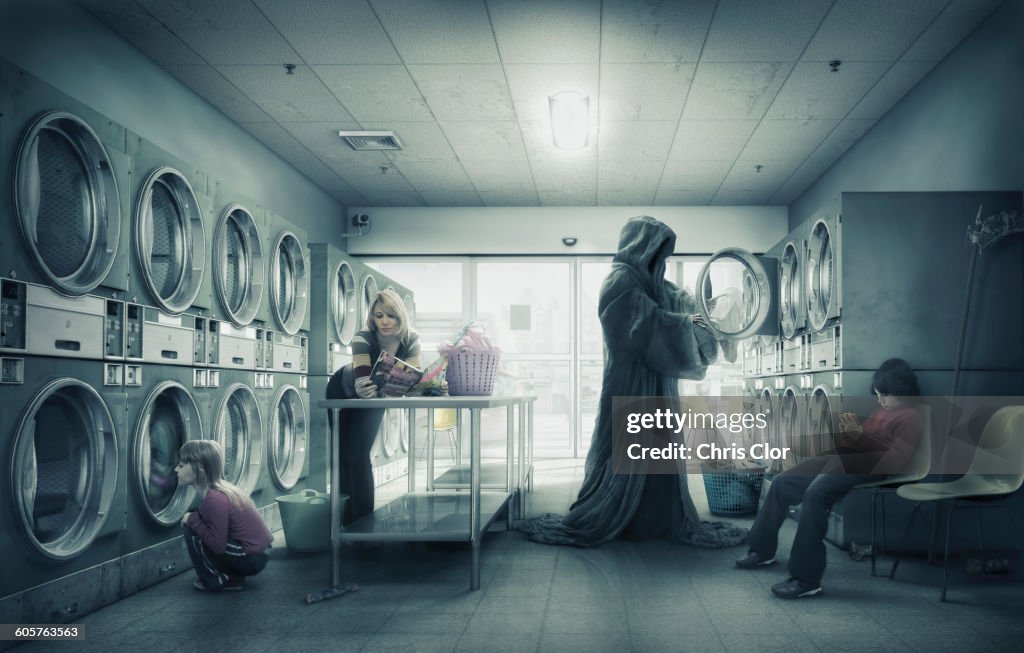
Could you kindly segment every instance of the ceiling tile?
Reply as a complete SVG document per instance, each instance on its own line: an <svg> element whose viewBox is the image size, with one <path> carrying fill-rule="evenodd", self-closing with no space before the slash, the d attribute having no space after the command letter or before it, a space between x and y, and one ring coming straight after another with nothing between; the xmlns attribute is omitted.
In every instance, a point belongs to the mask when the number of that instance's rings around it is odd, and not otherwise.
<svg viewBox="0 0 1024 653"><path fill-rule="evenodd" d="M602 206L648 206L653 204L654 196L654 192L646 189L629 189L625 190L598 190L598 204Z"/></svg>
<svg viewBox="0 0 1024 653"><path fill-rule="evenodd" d="M669 160L691 160L695 161L722 160L732 161L737 157L758 124L758 120L683 120L679 124L669 156Z"/></svg>
<svg viewBox="0 0 1024 653"><path fill-rule="evenodd" d="M793 64L782 62L760 63L702 63L698 66L682 117L687 120L708 119L757 119L762 117L791 70Z"/></svg>
<svg viewBox="0 0 1024 653"><path fill-rule="evenodd" d="M806 158L840 122L836 120L764 120L757 127L741 154L742 159L764 163L770 160L790 160Z"/></svg>
<svg viewBox="0 0 1024 653"><path fill-rule="evenodd" d="M277 123L271 122L253 122L247 123L243 122L239 124L273 151L290 161L306 158L313 160L319 159L311 152L290 133Z"/></svg>
<svg viewBox="0 0 1024 653"><path fill-rule="evenodd" d="M516 123L512 121L478 121L474 122L442 122L441 126L457 156L464 160L525 160L526 157L521 135Z"/></svg>
<svg viewBox="0 0 1024 653"><path fill-rule="evenodd" d="M397 162L406 161L455 160L456 157L439 125L435 122L402 122L390 121L381 123L373 122L362 122L362 128L369 130L393 130L401 142L403 149L383 152L389 159Z"/></svg>
<svg viewBox="0 0 1024 653"><path fill-rule="evenodd" d="M599 132L598 151L601 160L657 160L664 162L668 154L678 123L674 121L602 121Z"/></svg>
<svg viewBox="0 0 1024 653"><path fill-rule="evenodd" d="M401 161L393 165L406 179L416 191L475 191L462 166L458 161Z"/></svg>
<svg viewBox="0 0 1024 653"><path fill-rule="evenodd" d="M714 0L696 0L689 2L637 2L633 0L603 0L601 10L601 62L606 63L679 62L696 62L701 54L701 48L715 5Z"/></svg>
<svg viewBox="0 0 1024 653"><path fill-rule="evenodd" d="M591 98L591 120L596 121L595 105L599 87L599 66L594 64L541 65L522 64L504 66L507 76L510 91L519 121L550 121L549 96L565 91L575 91Z"/></svg>
<svg viewBox="0 0 1024 653"><path fill-rule="evenodd" d="M832 72L828 64L819 62L797 64L765 115L765 119L786 119L843 118L882 76L890 66L888 62L854 62L843 63L838 72Z"/></svg>
<svg viewBox="0 0 1024 653"><path fill-rule="evenodd" d="M313 67L313 71L356 121L416 121L431 120L433 117L424 100L405 67L400 65L322 65Z"/></svg>
<svg viewBox="0 0 1024 653"><path fill-rule="evenodd" d="M409 65L409 71L434 116L442 121L491 120L497 119L514 120L515 116L512 100L501 66L496 64L452 64L448 65Z"/></svg>
<svg viewBox="0 0 1024 653"><path fill-rule="evenodd" d="M588 138L587 146L574 150L561 149L554 146L550 120L540 121L520 121L520 128L522 133L527 154L531 161L550 161L568 164L575 163L584 164L596 162L597 127L592 115L592 125Z"/></svg>
<svg viewBox="0 0 1024 653"><path fill-rule="evenodd" d="M793 160L773 160L764 162L741 159L736 162L722 183L720 191L768 191L773 193L784 183L803 162L804 158ZM757 166L761 167L759 172Z"/></svg>
<svg viewBox="0 0 1024 653"><path fill-rule="evenodd" d="M654 204L657 206L683 206L706 205L709 203L714 195L714 191L689 191L659 190L656 194Z"/></svg>
<svg viewBox="0 0 1024 653"><path fill-rule="evenodd" d="M281 122L347 121L353 119L314 73L306 66L297 66L291 74L287 74L281 65L239 65L235 66L216 66L217 70L250 99L275 120Z"/></svg>
<svg viewBox="0 0 1024 653"><path fill-rule="evenodd" d="M387 34L406 64L477 63L498 63L499 56L483 0L372 0L372 4Z"/></svg>
<svg viewBox="0 0 1024 653"><path fill-rule="evenodd" d="M852 145L858 140L875 124L875 120L844 120L828 136L778 190L772 198L773 203L788 203L795 199L815 180L819 177Z"/></svg>
<svg viewBox="0 0 1024 653"><path fill-rule="evenodd" d="M483 203L476 191L463 192L441 191L422 191L419 193L428 206L441 207L483 206Z"/></svg>
<svg viewBox="0 0 1024 653"><path fill-rule="evenodd" d="M901 57L904 61L931 61L936 62L942 59L999 6L1005 1L1003 0L953 0Z"/></svg>
<svg viewBox="0 0 1024 653"><path fill-rule="evenodd" d="M271 118L211 66L201 65L199 66L165 66L165 69L235 122L273 122Z"/></svg>
<svg viewBox="0 0 1024 653"><path fill-rule="evenodd" d="M377 195L387 192L416 192L413 188L395 167L383 157L379 157L387 163L381 164L373 159L368 159L363 161L341 160L324 160L324 163L360 193L370 199L370 195Z"/></svg>
<svg viewBox="0 0 1024 653"><path fill-rule="evenodd" d="M710 203L712 205L732 205L739 206L766 205L772 195L771 191L722 190L719 190Z"/></svg>
<svg viewBox="0 0 1024 653"><path fill-rule="evenodd" d="M338 135L338 131L342 130L357 129L358 125L351 122L326 122L324 123L282 123L282 127L293 136L316 156L321 159L328 160L360 160L371 158L383 165L389 164L389 160L378 152L358 152L351 149Z"/></svg>
<svg viewBox="0 0 1024 653"><path fill-rule="evenodd" d="M467 174L478 192L488 191L521 193L535 191L534 183L529 164L524 160L499 161L489 160L476 161L463 159L462 163Z"/></svg>
<svg viewBox="0 0 1024 653"><path fill-rule="evenodd" d="M307 64L400 64L401 60L366 0L347 0L343 2L319 0L252 0Z"/></svg>
<svg viewBox="0 0 1024 653"><path fill-rule="evenodd" d="M138 0L150 13L202 57L208 63L214 65L249 64L282 64L287 62L300 63L300 58L262 13L248 0L220 0L216 2L168 2L164 0Z"/></svg>
<svg viewBox="0 0 1024 653"><path fill-rule="evenodd" d="M200 56L133 0L79 0L78 4L82 6L103 23L159 64L164 66L179 65L198 65L207 63Z"/></svg>
<svg viewBox="0 0 1024 653"><path fill-rule="evenodd" d="M600 0L489 0L487 6L502 62L507 63L597 63L599 59L600 29Z"/></svg>
<svg viewBox="0 0 1024 653"><path fill-rule="evenodd" d="M532 161L531 166L534 183L538 192L567 192L575 194L584 193L594 194L597 186L597 162L593 156L589 160L568 162L546 161Z"/></svg>
<svg viewBox="0 0 1024 653"><path fill-rule="evenodd" d="M695 64L635 63L631 64L603 64L600 69L601 79L600 120L678 120L694 74Z"/></svg>
<svg viewBox="0 0 1024 653"><path fill-rule="evenodd" d="M522 191L480 191L479 195L485 206L539 206L539 201L536 192L527 189Z"/></svg>
<svg viewBox="0 0 1024 653"><path fill-rule="evenodd" d="M895 61L918 37L947 4L950 0L901 0L897 2L890 0L837 0L803 54L802 61L827 61L835 59L847 61Z"/></svg>
<svg viewBox="0 0 1024 653"><path fill-rule="evenodd" d="M934 67L935 62L929 61L897 61L854 107L846 117L853 119L879 119L887 112Z"/></svg>
<svg viewBox="0 0 1024 653"><path fill-rule="evenodd" d="M732 160L682 161L668 161L665 167L658 188L659 192L664 191L710 191L709 198L722 183L732 166Z"/></svg>
<svg viewBox="0 0 1024 653"><path fill-rule="evenodd" d="M570 190L560 191L538 191L538 194L541 206L594 206L596 203L596 191L592 189L575 191Z"/></svg>
<svg viewBox="0 0 1024 653"><path fill-rule="evenodd" d="M702 62L729 62L796 61L832 5L833 0L773 0L769 3L762 0L725 0L718 3L702 54Z"/></svg>
<svg viewBox="0 0 1024 653"><path fill-rule="evenodd" d="M370 206L371 204L361 194L353 192L343 192L331 191L328 189L330 195L344 206L346 207L359 206Z"/></svg>
<svg viewBox="0 0 1024 653"><path fill-rule="evenodd" d="M649 200L653 199L654 191L657 189L664 165L663 161L637 161L607 160L602 157L598 163L598 188L600 201L602 191L628 191L633 190L642 195L649 195Z"/></svg>
<svg viewBox="0 0 1024 653"><path fill-rule="evenodd" d="M403 192L390 191L383 192L364 194L370 206L391 207L422 207L427 205L421 195L416 192Z"/></svg>

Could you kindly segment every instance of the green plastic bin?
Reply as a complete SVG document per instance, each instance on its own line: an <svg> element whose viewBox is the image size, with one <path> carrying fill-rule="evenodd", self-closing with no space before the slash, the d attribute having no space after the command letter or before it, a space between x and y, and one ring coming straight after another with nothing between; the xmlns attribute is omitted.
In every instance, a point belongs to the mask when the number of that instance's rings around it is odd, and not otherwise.
<svg viewBox="0 0 1024 653"><path fill-rule="evenodd" d="M282 496L275 498L278 504L288 549L292 552L303 553L325 551L329 549L330 541L330 498L328 494L309 489L296 494ZM345 495L338 495L338 510L342 515L349 497Z"/></svg>

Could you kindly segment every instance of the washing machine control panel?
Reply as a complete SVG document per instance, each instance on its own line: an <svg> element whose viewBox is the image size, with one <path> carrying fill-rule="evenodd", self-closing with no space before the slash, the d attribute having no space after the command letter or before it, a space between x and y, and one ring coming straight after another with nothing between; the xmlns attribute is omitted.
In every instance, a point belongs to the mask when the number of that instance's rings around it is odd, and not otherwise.
<svg viewBox="0 0 1024 653"><path fill-rule="evenodd" d="M142 360L143 356L143 334L144 312L142 305L130 303L126 305L124 327L124 354L126 359L135 360Z"/></svg>
<svg viewBox="0 0 1024 653"><path fill-rule="evenodd" d="M9 279L0 279L0 349L24 351L26 345L26 284Z"/></svg>

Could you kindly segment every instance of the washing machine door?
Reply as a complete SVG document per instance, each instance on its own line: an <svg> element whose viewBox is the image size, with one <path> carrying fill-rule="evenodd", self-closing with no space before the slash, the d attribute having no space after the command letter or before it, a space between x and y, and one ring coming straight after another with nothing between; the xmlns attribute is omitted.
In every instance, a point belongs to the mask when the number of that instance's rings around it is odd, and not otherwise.
<svg viewBox="0 0 1024 653"><path fill-rule="evenodd" d="M361 304L361 314L364 320L364 322L369 315L372 307L371 303L379 290L377 282L375 278L372 274L367 274L363 279L361 286L362 287Z"/></svg>
<svg viewBox="0 0 1024 653"><path fill-rule="evenodd" d="M756 403L756 413L764 415L767 426L764 435L771 447L779 447L782 441L776 413L777 406L774 392L769 388L763 388L758 392ZM783 466L781 460L768 461L767 472L771 474L782 472Z"/></svg>
<svg viewBox="0 0 1024 653"><path fill-rule="evenodd" d="M809 399L807 421L807 433L806 437L812 446L817 447L817 453L834 449L836 445L836 439L840 398L832 392L830 388L824 385L818 385L814 389Z"/></svg>
<svg viewBox="0 0 1024 653"><path fill-rule="evenodd" d="M302 245L296 235L288 230L279 235L272 250L270 277L272 309L276 320L281 329L289 335L295 335L300 328L304 319L308 301L308 266Z"/></svg>
<svg viewBox="0 0 1024 653"><path fill-rule="evenodd" d="M385 418L382 424L380 436L381 448L384 458L389 460L397 455L402 437L408 437L407 434L402 435L406 428L405 410L401 409L395 409L393 408L386 411Z"/></svg>
<svg viewBox="0 0 1024 653"><path fill-rule="evenodd" d="M118 191L111 162L98 136L85 122L70 113L55 111L45 113L36 118L23 135L17 154L14 190L14 203L23 240L37 268L60 292L76 296L89 292L102 282L113 265L117 256L122 218Z"/></svg>
<svg viewBox="0 0 1024 653"><path fill-rule="evenodd" d="M835 291L835 250L833 246L835 239L829 221L821 219L816 221L809 234L806 264L806 283L805 294L808 320L812 329L816 331L823 329L830 316L834 314Z"/></svg>
<svg viewBox="0 0 1024 653"><path fill-rule="evenodd" d="M272 404L269 445L270 461L269 471L273 482L282 490L290 490L296 485L302 475L308 449L308 432L306 410L298 390L292 385L285 385L278 390Z"/></svg>
<svg viewBox="0 0 1024 653"><path fill-rule="evenodd" d="M147 397L141 409L133 440L134 477L136 489L149 516L157 523L166 526L176 525L195 499L195 491L189 486L179 486L174 468L177 463L179 449L185 441L204 438L200 414L192 395L183 385L175 381L163 381L156 385Z"/></svg>
<svg viewBox="0 0 1024 653"><path fill-rule="evenodd" d="M89 385L76 379L64 378L47 383L32 399L23 413L15 433L9 472L13 499L24 537L40 552L49 559L64 560L79 555L101 534L117 489L117 438L111 413L100 395ZM6 564L16 564L16 560L8 560Z"/></svg>
<svg viewBox="0 0 1024 653"><path fill-rule="evenodd" d="M798 330L804 327L804 299L802 294L803 272L801 268L803 258L802 245L790 240L785 246L779 264L779 302L780 324L783 337L787 339L792 338Z"/></svg>
<svg viewBox="0 0 1024 653"><path fill-rule="evenodd" d="M765 268L773 259L760 258L741 248L726 248L713 255L703 266L698 276L696 291L698 310L718 339L741 340L774 328L775 291L773 287L776 272Z"/></svg>
<svg viewBox="0 0 1024 653"><path fill-rule="evenodd" d="M242 205L232 204L224 209L214 237L214 275L218 300L232 323L237 327L247 326L255 317L259 309L263 294L265 269L263 240L255 220L249 211Z"/></svg>
<svg viewBox="0 0 1024 653"><path fill-rule="evenodd" d="M334 277L331 294L331 310L337 341L344 346L349 346L358 326L358 308L356 283L352 268L347 262L341 261L337 267Z"/></svg>
<svg viewBox="0 0 1024 653"><path fill-rule="evenodd" d="M811 448L804 436L804 426L802 422L802 413L798 390L792 386L788 386L782 391L779 403L779 413L778 426L782 447L788 446L795 455L790 457L797 462L811 455Z"/></svg>
<svg viewBox="0 0 1024 653"><path fill-rule="evenodd" d="M144 283L154 301L166 313L177 315L189 308L199 295L205 267L206 239L203 214L191 185L180 171L165 166L154 169L143 183L136 208L134 244Z"/></svg>
<svg viewBox="0 0 1024 653"><path fill-rule="evenodd" d="M224 478L237 486L247 494L252 492L258 480L265 446L263 421L255 394L249 386L243 383L233 383L225 391L218 407L213 427L214 436L221 444L224 450Z"/></svg>
<svg viewBox="0 0 1024 653"><path fill-rule="evenodd" d="M403 303L407 313L410 322L410 326L415 326L415 304L413 298L407 294L403 296Z"/></svg>

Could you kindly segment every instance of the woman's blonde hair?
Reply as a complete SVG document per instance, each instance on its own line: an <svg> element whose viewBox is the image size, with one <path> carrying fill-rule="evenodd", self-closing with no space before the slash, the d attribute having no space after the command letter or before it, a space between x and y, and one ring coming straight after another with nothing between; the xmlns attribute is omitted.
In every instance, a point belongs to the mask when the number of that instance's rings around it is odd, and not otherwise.
<svg viewBox="0 0 1024 653"><path fill-rule="evenodd" d="M231 503L237 508L242 508L245 504L254 505L250 497L238 487L223 478L224 462L224 454L222 445L214 440L189 440L184 443L179 450L179 463L184 464L191 464L196 480L196 485L202 493L214 488L226 495Z"/></svg>
<svg viewBox="0 0 1024 653"><path fill-rule="evenodd" d="M395 290L388 288L376 293L369 305L370 309L366 317L366 326L369 331L376 333L376 324L373 316L378 304L387 313L394 316L398 321L398 335L401 341L406 341L410 331L408 314L403 301Z"/></svg>

